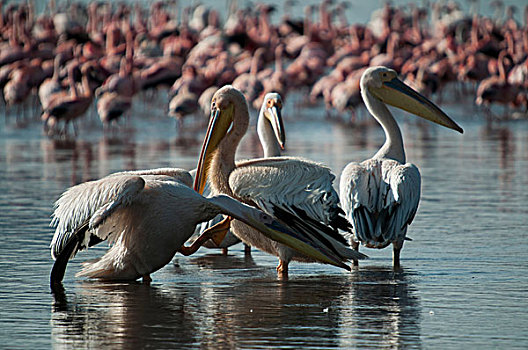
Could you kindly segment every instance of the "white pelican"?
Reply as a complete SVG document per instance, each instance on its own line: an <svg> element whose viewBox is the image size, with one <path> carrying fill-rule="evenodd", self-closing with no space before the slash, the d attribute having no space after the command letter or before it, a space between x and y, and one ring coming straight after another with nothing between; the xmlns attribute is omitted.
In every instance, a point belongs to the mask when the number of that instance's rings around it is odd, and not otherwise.
<svg viewBox="0 0 528 350"><path fill-rule="evenodd" d="M262 105L260 109L257 121L257 133L262 146L265 158L280 156L285 146L285 132L283 124L281 111L283 102L279 93L271 92L265 95ZM227 248L240 242L240 241L230 230L219 245L213 240L209 240L205 242L204 247L211 248L223 248L223 254L227 254ZM200 232L203 232L213 225L221 221L222 216L220 215L208 222L205 222L199 226ZM209 196L210 192L210 187L207 183L203 193L204 196ZM245 249L246 255L250 253L250 246L245 245ZM209 101L213 100L211 95Z"/></svg>
<svg viewBox="0 0 528 350"><path fill-rule="evenodd" d="M346 239L338 233L337 228L351 229L338 206L338 196L332 186L334 176L329 169L313 162L290 157L280 157L257 159L235 163L234 159L237 146L247 130L249 122L248 104L243 94L237 89L228 85L215 92L211 105L211 116L196 172L194 187L199 193L203 192L206 181L210 181L212 194L226 194L246 203L257 207L291 227L296 231L307 233L307 237L335 254L341 261L367 257L348 249ZM279 257L279 263L277 270L279 276L287 276L289 262L293 260L309 262L316 261L281 244L276 243L238 220L232 220L231 225L233 233L245 243Z"/></svg>
<svg viewBox="0 0 528 350"><path fill-rule="evenodd" d="M282 117L282 108L283 102L280 94L275 92L271 92L266 94L259 112L257 123L257 133L263 149L264 158L276 157L281 156L281 151L284 150L285 144L285 132Z"/></svg>
<svg viewBox="0 0 528 350"><path fill-rule="evenodd" d="M348 164L342 172L340 183L340 192L341 204L353 229L352 246L357 250L360 242L367 247L381 249L393 243L393 264L396 268L400 266L400 251L406 238L407 228L415 216L419 204L421 182L419 170L415 165L406 162L402 136L399 127L385 104L389 104L436 123L463 133L461 128L434 104L399 80L394 70L382 66L368 68L362 75L360 83L362 97L370 113L381 125L385 133L386 141L379 151L372 158L359 163L353 162Z"/></svg>
<svg viewBox="0 0 528 350"><path fill-rule="evenodd" d="M55 262L51 272L50 283L52 290L60 286L68 261L79 251L106 240L112 245L103 257L84 263L84 268L77 276L110 280L135 280L142 277L145 282L150 282L150 274L168 264L178 250L187 255L195 251L205 239L214 238L216 233L227 230L217 225L190 247L183 247L184 242L189 239L198 223L212 218L221 213L237 218L272 238L295 247L312 257L340 266L344 265L331 253L320 252L317 244L307 244L302 233L293 232L264 213L224 195L206 198L191 189L192 177L186 170L165 168L159 169L115 173L98 180L80 184L70 188L57 200L51 224L57 227L50 246Z"/></svg>

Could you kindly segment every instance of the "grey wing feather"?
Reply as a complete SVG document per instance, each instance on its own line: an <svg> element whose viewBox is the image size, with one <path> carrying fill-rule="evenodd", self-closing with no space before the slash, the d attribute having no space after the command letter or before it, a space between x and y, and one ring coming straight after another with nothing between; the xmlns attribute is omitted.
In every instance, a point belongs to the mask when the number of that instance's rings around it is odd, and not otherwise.
<svg viewBox="0 0 528 350"><path fill-rule="evenodd" d="M330 169L317 163L297 158L285 157L275 157L240 163L238 168L231 173L229 180L230 187L233 191L234 195L245 200L256 202L267 212L273 212L273 205L279 206L290 211L295 207L304 211L310 217L327 225L331 223L339 212L339 198L332 185L335 178Z"/></svg>
<svg viewBox="0 0 528 350"><path fill-rule="evenodd" d="M397 240L405 239L407 227L412 221L416 213L419 204L421 183L419 171L413 164L401 164L395 161L386 159L380 160L371 159L361 163L350 163L345 169L341 178L341 205L347 214L347 218L353 226L353 231L356 239L368 246L381 248Z"/></svg>
<svg viewBox="0 0 528 350"><path fill-rule="evenodd" d="M339 202L338 196L332 185L335 177L328 168L316 163L298 158L278 157L243 162L230 174L229 183L234 195L246 202L253 203L260 209L273 216L280 219L289 226L304 234L306 238L317 246L325 246L343 258L365 258L365 256L354 251L353 255L348 251L346 239L336 231L340 222L338 218L342 212L338 206Z"/></svg>
<svg viewBox="0 0 528 350"><path fill-rule="evenodd" d="M50 245L52 257L55 259L60 253L71 237L82 226L88 224L88 229L80 243L80 249L88 247L92 235L96 234L94 229L113 213L117 208L129 205L143 189L145 185L145 180L139 176L131 175L124 175L118 176L114 175L95 181L86 182L70 188L62 194L55 204L55 209L52 215L51 227L56 227L54 236ZM109 237L98 237L101 241Z"/></svg>

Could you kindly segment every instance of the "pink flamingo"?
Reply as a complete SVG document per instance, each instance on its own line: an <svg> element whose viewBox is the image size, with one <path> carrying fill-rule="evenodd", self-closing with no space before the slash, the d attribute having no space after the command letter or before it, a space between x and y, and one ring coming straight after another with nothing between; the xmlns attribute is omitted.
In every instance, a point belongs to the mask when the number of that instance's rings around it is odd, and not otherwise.
<svg viewBox="0 0 528 350"><path fill-rule="evenodd" d="M260 107L259 105L255 106L256 101L260 94L264 91L264 87L262 83L257 76L258 70L258 66L261 59L265 52L264 48L260 48L255 51L252 62L251 69L249 73L245 73L239 76L233 81L232 85L243 93L248 103L256 108Z"/></svg>
<svg viewBox="0 0 528 350"><path fill-rule="evenodd" d="M70 95L65 96L61 95L57 96L51 100L47 108L42 115L42 120L44 121L46 130L49 128L53 129L56 124L60 121L64 121L64 127L61 134L66 134L69 123L82 116L87 111L91 104L93 99L93 93L90 87L88 76L94 69L94 64L85 64L81 69L82 75L82 92L78 92L73 76L73 68L70 68L68 76L70 87ZM73 123L74 134L77 135L77 132Z"/></svg>

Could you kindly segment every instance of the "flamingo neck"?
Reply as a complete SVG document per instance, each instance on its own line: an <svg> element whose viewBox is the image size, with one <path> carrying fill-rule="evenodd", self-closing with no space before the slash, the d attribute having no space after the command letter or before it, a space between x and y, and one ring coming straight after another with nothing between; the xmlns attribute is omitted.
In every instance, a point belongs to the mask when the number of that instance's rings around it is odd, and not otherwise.
<svg viewBox="0 0 528 350"><path fill-rule="evenodd" d="M506 80L506 72L504 64L504 56L506 55L502 51L498 58L498 68L499 74L501 81L505 82Z"/></svg>
<svg viewBox="0 0 528 350"><path fill-rule="evenodd" d="M260 61L261 55L262 55L260 50L257 50L255 53L253 58L251 62L250 73L251 76L256 76L258 72L258 66Z"/></svg>
<svg viewBox="0 0 528 350"><path fill-rule="evenodd" d="M73 77L73 72L69 72L68 80L69 80L70 89L71 95L73 98L77 98L78 96L77 86Z"/></svg>
<svg viewBox="0 0 528 350"><path fill-rule="evenodd" d="M269 121L265 117L263 112L263 108L261 108L258 119L257 126L257 133L263 149L265 158L272 157L281 156L281 151L280 146L277 141L272 127Z"/></svg>
<svg viewBox="0 0 528 350"><path fill-rule="evenodd" d="M269 39L271 34L269 19L268 15L266 11L264 11L259 18L259 28L265 40Z"/></svg>
<svg viewBox="0 0 528 350"><path fill-rule="evenodd" d="M283 74L282 57L282 53L283 49L281 48L280 48L276 50L275 59L275 71L280 74Z"/></svg>
<svg viewBox="0 0 528 350"><path fill-rule="evenodd" d="M361 93L367 107L372 116L380 123L384 131L386 139L384 144L374 156L373 159L382 159L386 158L395 160L401 163L405 163L406 159L401 131L394 118L384 103L370 94L367 89L362 88Z"/></svg>
<svg viewBox="0 0 528 350"><path fill-rule="evenodd" d="M394 57L395 47L396 41L395 34L389 36L387 44L387 55L390 57Z"/></svg>
<svg viewBox="0 0 528 350"><path fill-rule="evenodd" d="M82 93L83 97L91 98L93 93L91 88L90 86L89 79L87 74L83 74L82 77Z"/></svg>
<svg viewBox="0 0 528 350"><path fill-rule="evenodd" d="M212 158L210 171L212 188L214 193L222 193L232 196L234 195L229 185L229 177L232 171L236 168L235 161L235 155L238 145L248 129L249 121L249 113L247 104L245 100L242 100L235 104L235 108L233 120L233 124L230 130L219 144L217 149Z"/></svg>
<svg viewBox="0 0 528 350"><path fill-rule="evenodd" d="M308 6L305 11L305 18L303 24L303 35L309 38L311 38L311 28L312 30L311 19L312 13L311 8L312 7Z"/></svg>
<svg viewBox="0 0 528 350"><path fill-rule="evenodd" d="M328 30L330 29L330 25L328 19L326 5L324 2L320 4L319 11L319 18L321 25L322 28L326 30Z"/></svg>
<svg viewBox="0 0 528 350"><path fill-rule="evenodd" d="M60 61L60 56L56 56L54 62L54 69L52 77L52 81L57 82L59 82Z"/></svg>

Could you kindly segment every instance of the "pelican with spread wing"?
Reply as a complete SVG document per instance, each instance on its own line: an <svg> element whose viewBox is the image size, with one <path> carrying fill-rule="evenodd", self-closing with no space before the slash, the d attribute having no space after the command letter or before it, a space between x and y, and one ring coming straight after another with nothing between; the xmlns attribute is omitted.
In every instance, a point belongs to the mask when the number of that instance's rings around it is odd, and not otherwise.
<svg viewBox="0 0 528 350"><path fill-rule="evenodd" d="M60 286L69 260L78 252L106 240L112 245L101 258L85 263L78 276L108 280L135 280L140 278L149 283L150 275L170 262L178 250L187 256L197 250L206 239L215 238L218 233L225 233L227 226L215 225L190 247L182 246L193 234L196 225L220 214L228 215L249 225L272 239L297 248L313 258L339 265L343 264L331 253L327 253L307 240L302 233L292 231L260 210L244 204L228 196L222 195L205 198L191 188L192 178L188 172L180 169L167 168L115 173L98 180L84 183L74 186L65 191L57 201L53 215L52 224L56 229L51 245L51 253L55 261L50 278L51 289Z"/></svg>
<svg viewBox="0 0 528 350"><path fill-rule="evenodd" d="M342 262L352 259L366 258L366 256L350 249L344 236L339 233L338 229L351 229L338 205L340 200L332 186L335 177L329 169L317 163L293 157L277 157L257 159L235 163L235 153L239 143L247 130L249 122L248 106L243 94L235 88L227 85L216 92L211 103L211 117L201 152L194 183L195 190L202 194L208 180L213 194L226 194L245 203L256 207L285 223L294 230L305 233L309 243L315 245L338 258L342 267L350 268ZM287 275L289 261L294 260L308 262L321 261L309 257L287 246L273 241L237 219L231 221L232 232L245 243L279 257L278 273L281 277Z"/></svg>
<svg viewBox="0 0 528 350"><path fill-rule="evenodd" d="M400 81L395 71L384 67L371 67L363 73L360 83L362 97L370 113L382 125L386 138L385 143L373 157L360 163L353 162L348 164L343 171L340 180L340 194L341 204L353 229L352 245L355 249L359 249L359 243L371 248L383 248L393 243L393 264L396 268L400 266L400 252L404 243L408 226L414 218L419 204L421 187L421 177L417 167L406 160L401 131L385 104L389 104L431 121L462 133L462 129L433 103Z"/></svg>

